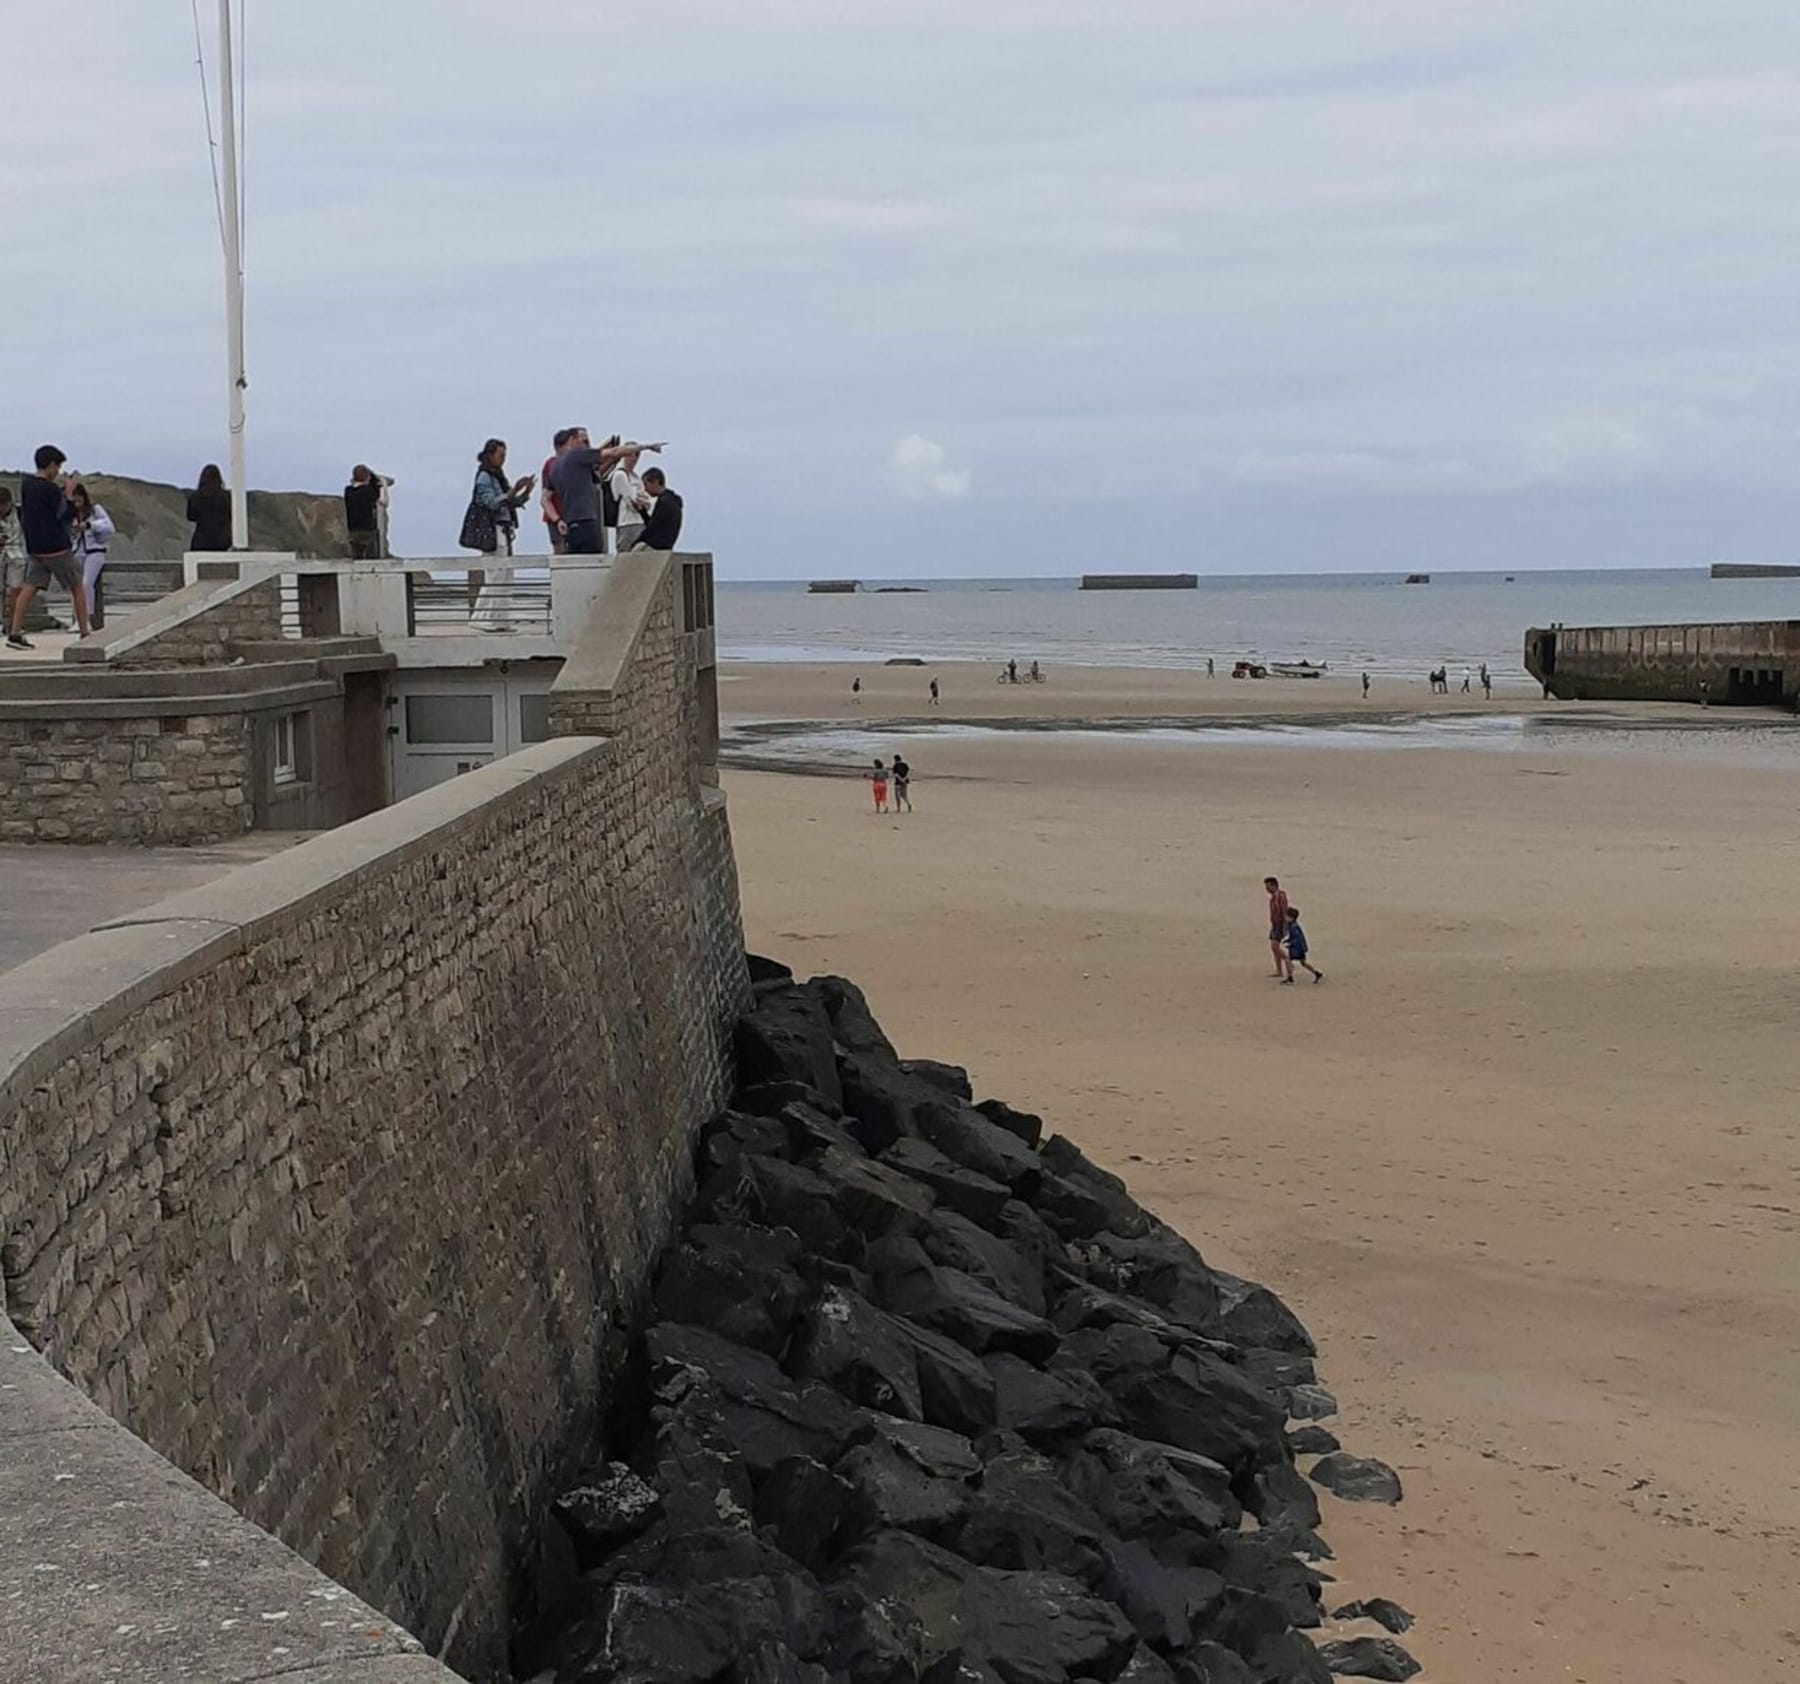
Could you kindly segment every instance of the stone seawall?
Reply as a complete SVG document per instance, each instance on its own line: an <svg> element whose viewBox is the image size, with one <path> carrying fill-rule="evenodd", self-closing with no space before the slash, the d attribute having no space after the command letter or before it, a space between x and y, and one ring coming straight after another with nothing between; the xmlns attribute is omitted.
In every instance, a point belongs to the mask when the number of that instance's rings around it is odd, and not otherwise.
<svg viewBox="0 0 1800 1684"><path fill-rule="evenodd" d="M618 570L596 612L613 629L604 660L569 662L552 715L602 718L609 735L558 738L60 948L0 979L0 1268L10 1319L53 1366L163 1457L473 1677L498 1676L528 1529L598 1409L619 1333L690 1183L690 1134L719 1105L729 1082L729 1023L746 995L732 858L722 799L701 780L673 570L665 559ZM41 1679L264 1677L221 1659L218 1584L125 1621L117 1584L93 1582L134 1563L146 1584L182 1583L214 1557L193 1490L99 1506L58 1561L57 1524L82 1493L43 1483L11 1494L28 1506L2 1530L0 1643L33 1642ZM0 1445L60 1430L49 1376L0 1391ZM345 1672L289 1666L301 1678L410 1676L427 1662L378 1660ZM294 1563L291 1600L334 1593ZM178 1668L153 1665L151 1627Z"/></svg>

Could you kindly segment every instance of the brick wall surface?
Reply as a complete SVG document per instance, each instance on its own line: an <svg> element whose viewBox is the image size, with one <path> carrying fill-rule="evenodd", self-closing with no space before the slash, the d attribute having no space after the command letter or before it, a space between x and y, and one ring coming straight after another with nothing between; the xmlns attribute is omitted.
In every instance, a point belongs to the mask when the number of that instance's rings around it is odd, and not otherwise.
<svg viewBox="0 0 1800 1684"><path fill-rule="evenodd" d="M210 844L244 832L251 825L251 723L244 712L206 715L153 715L140 718L71 717L55 721L0 719L0 841Z"/></svg>
<svg viewBox="0 0 1800 1684"><path fill-rule="evenodd" d="M210 666L228 664L234 657L233 644L276 641L281 638L279 579L270 579L234 595L215 607L207 608L131 649L122 651L108 664L129 669L180 666Z"/></svg>
<svg viewBox="0 0 1800 1684"><path fill-rule="evenodd" d="M169 935L210 944L167 989L146 988L117 1022L93 1012L56 1061L0 1097L0 1263L11 1317L60 1369L158 1451L475 1677L499 1675L511 1588L550 1489L589 1444L618 1332L688 1188L690 1133L726 1092L730 1020L745 993L734 867L722 802L695 775L666 591L603 709L610 742L547 743L225 882L279 885L309 850L391 835L409 813L457 812L315 892L213 935L204 890L170 905Z"/></svg>

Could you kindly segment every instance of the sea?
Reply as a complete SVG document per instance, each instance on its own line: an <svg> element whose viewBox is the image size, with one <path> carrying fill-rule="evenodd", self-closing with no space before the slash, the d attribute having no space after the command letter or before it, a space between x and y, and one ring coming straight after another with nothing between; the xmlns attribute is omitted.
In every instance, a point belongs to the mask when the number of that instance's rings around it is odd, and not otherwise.
<svg viewBox="0 0 1800 1684"><path fill-rule="evenodd" d="M1704 569L1436 572L1428 584L1404 584L1402 574L1202 576L1195 590L1081 592L1077 578L867 580L855 594L810 594L805 581L718 583L716 616L721 659L765 662L887 661L1026 663L1192 669L1212 658L1224 672L1233 661L1310 661L1350 675L1420 678L1433 667L1448 666L1453 676L1486 662L1498 683L1523 682L1523 634L1533 626L1800 618L1800 579L1713 580Z"/></svg>

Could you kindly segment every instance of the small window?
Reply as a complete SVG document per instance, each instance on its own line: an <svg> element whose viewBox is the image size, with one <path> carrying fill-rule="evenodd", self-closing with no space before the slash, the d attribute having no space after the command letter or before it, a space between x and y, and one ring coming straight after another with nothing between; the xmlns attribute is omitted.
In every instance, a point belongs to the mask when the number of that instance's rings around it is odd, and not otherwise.
<svg viewBox="0 0 1800 1684"><path fill-rule="evenodd" d="M545 741L550 737L549 720L549 694L545 693L523 694L519 696L519 739L521 743L533 743Z"/></svg>
<svg viewBox="0 0 1800 1684"><path fill-rule="evenodd" d="M492 695L483 692L408 695L405 700L407 742L412 745L493 743L495 737Z"/></svg>
<svg viewBox="0 0 1800 1684"><path fill-rule="evenodd" d="M304 711L276 715L273 729L272 775L274 783L279 786L307 780L311 775L310 715Z"/></svg>

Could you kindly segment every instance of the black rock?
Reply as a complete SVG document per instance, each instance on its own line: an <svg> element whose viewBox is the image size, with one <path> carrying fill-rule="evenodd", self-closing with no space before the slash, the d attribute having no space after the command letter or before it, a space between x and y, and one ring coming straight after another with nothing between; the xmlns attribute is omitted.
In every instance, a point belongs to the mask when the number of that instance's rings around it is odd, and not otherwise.
<svg viewBox="0 0 1800 1684"><path fill-rule="evenodd" d="M1044 1169L1037 1154L1006 1129L999 1127L972 1106L950 1101L919 1109L916 1118L919 1131L944 1154L962 1166L1007 1186L1020 1198L1032 1201Z"/></svg>
<svg viewBox="0 0 1800 1684"><path fill-rule="evenodd" d="M973 1438L995 1426L997 1410L995 1381L980 1358L953 1340L898 1316L892 1326L912 1345L925 1421Z"/></svg>
<svg viewBox="0 0 1800 1684"><path fill-rule="evenodd" d="M1132 1196L1121 1179L1093 1164L1065 1137L1054 1135L1040 1148L1040 1156L1047 1171L1098 1196L1107 1208L1108 1216L1101 1226L1113 1233L1128 1238L1142 1237L1151 1231L1153 1221Z"/></svg>
<svg viewBox="0 0 1800 1684"><path fill-rule="evenodd" d="M1104 1563L1105 1528L1097 1514L1068 1490L1061 1471L1053 1461L1027 1449L1007 1449L990 1457L983 1468L978 1495L954 1545L969 1560L1001 1569L1056 1571L1090 1584L1096 1583Z"/></svg>
<svg viewBox="0 0 1800 1684"><path fill-rule="evenodd" d="M1392 1633L1401 1634L1409 1630L1414 1623L1414 1617L1401 1605L1387 1598L1377 1597L1348 1603L1333 1610L1332 1618L1340 1620L1371 1619Z"/></svg>
<svg viewBox="0 0 1800 1684"><path fill-rule="evenodd" d="M811 1169L775 1157L745 1155L709 1178L696 1193L695 1209L712 1221L727 1226L755 1225L793 1230L811 1254L839 1256L847 1238L846 1226L833 1208L830 1185Z"/></svg>
<svg viewBox="0 0 1800 1684"><path fill-rule="evenodd" d="M733 1166L746 1154L782 1156L786 1154L786 1132L770 1119L735 1107L711 1118L699 1133L696 1151L697 1174L703 1182L720 1170Z"/></svg>
<svg viewBox="0 0 1800 1684"><path fill-rule="evenodd" d="M1388 1638L1358 1637L1327 1642L1320 1646L1321 1656L1332 1674L1352 1676L1396 1682L1410 1679L1421 1670L1419 1663L1399 1644Z"/></svg>
<svg viewBox="0 0 1800 1684"><path fill-rule="evenodd" d="M1221 1327L1226 1337L1239 1344L1316 1355L1316 1346L1304 1327L1278 1296L1269 1289L1218 1270L1211 1271L1219 1293Z"/></svg>
<svg viewBox="0 0 1800 1684"><path fill-rule="evenodd" d="M1339 1451L1322 1457L1310 1470L1310 1477L1338 1497L1351 1501L1397 1504L1403 1495L1399 1476L1390 1466L1372 1458L1363 1458Z"/></svg>
<svg viewBox="0 0 1800 1684"><path fill-rule="evenodd" d="M901 1060L900 1068L907 1074L918 1078L956 1099L967 1101L972 1100L972 1090L967 1070L962 1067L928 1059Z"/></svg>
<svg viewBox="0 0 1800 1684"><path fill-rule="evenodd" d="M993 1226L993 1233L1019 1254L1041 1283L1049 1269L1065 1270L1068 1257L1062 1241L1040 1215L1021 1199L1015 1199L1004 1208Z"/></svg>
<svg viewBox="0 0 1800 1684"><path fill-rule="evenodd" d="M916 1239L896 1235L870 1245L864 1261L875 1283L877 1301L883 1308L951 1338L980 1355L990 1350L1007 1350L1033 1361L1044 1361L1054 1352L1059 1336L1050 1324L1013 1304L970 1275L934 1264Z"/></svg>
<svg viewBox="0 0 1800 1684"><path fill-rule="evenodd" d="M1156 1310L1136 1299L1087 1283L1067 1284L1057 1298L1052 1313L1052 1321L1063 1332L1120 1325L1152 1332L1167 1346L1199 1342L1200 1337L1177 1327Z"/></svg>
<svg viewBox="0 0 1800 1684"><path fill-rule="evenodd" d="M918 1421L924 1415L914 1342L896 1320L852 1293L833 1285L825 1290L803 1321L790 1365L795 1377L825 1382L854 1403Z"/></svg>
<svg viewBox="0 0 1800 1684"><path fill-rule="evenodd" d="M1042 1140L1044 1126L1042 1118L1034 1114L1016 1109L1001 1101L989 1099L979 1102L975 1108L989 1120L1013 1135L1030 1148L1036 1149Z"/></svg>
<svg viewBox="0 0 1800 1684"><path fill-rule="evenodd" d="M1320 1512L1315 1493L1307 1480L1290 1461L1283 1458L1260 1463L1234 1483L1234 1488L1245 1508L1266 1528L1286 1526L1309 1532L1320 1524Z"/></svg>
<svg viewBox="0 0 1800 1684"><path fill-rule="evenodd" d="M1332 1675L1317 1646L1299 1632L1285 1631L1262 1639L1249 1656L1251 1675L1256 1684L1331 1684Z"/></svg>
<svg viewBox="0 0 1800 1684"><path fill-rule="evenodd" d="M952 1533L968 1511L971 1495L968 1477L947 1474L925 1465L886 1435L879 1435L852 1448L836 1463L835 1470L852 1488L845 1528L848 1535L860 1538L891 1529L940 1538ZM969 1461L979 1466L971 1451Z"/></svg>
<svg viewBox="0 0 1800 1684"><path fill-rule="evenodd" d="M1171 1664L1178 1684L1257 1684L1248 1664L1233 1651L1219 1644L1207 1641L1195 1645Z"/></svg>
<svg viewBox="0 0 1800 1684"><path fill-rule="evenodd" d="M1057 1370L1076 1370L1092 1376L1102 1387L1110 1387L1127 1376L1161 1368L1169 1361L1172 1346L1149 1328L1119 1322L1102 1325L1087 1325L1066 1333L1051 1365ZM1068 1301L1067 1297L1058 1306L1059 1313Z"/></svg>
<svg viewBox="0 0 1800 1684"><path fill-rule="evenodd" d="M797 1160L803 1160L831 1148L838 1148L857 1160L867 1154L841 1118L808 1101L792 1100L781 1108L778 1119L785 1130L789 1154Z"/></svg>
<svg viewBox="0 0 1800 1684"><path fill-rule="evenodd" d="M1117 1382L1110 1390L1121 1424L1138 1436L1194 1451L1234 1468L1280 1454L1284 1422L1280 1409L1236 1368L1201 1347L1185 1347L1173 1353L1164 1371L1134 1374Z"/></svg>
<svg viewBox="0 0 1800 1684"><path fill-rule="evenodd" d="M796 1103L805 1104L834 1117L840 1117L842 1109L809 1083L787 1078L740 1086L731 1097L734 1111L764 1118L776 1118L787 1105Z"/></svg>
<svg viewBox="0 0 1800 1684"><path fill-rule="evenodd" d="M1241 1350L1239 1363L1247 1376L1279 1398L1294 1386L1315 1384L1317 1378L1312 1358L1302 1353L1284 1352L1246 1346Z"/></svg>
<svg viewBox="0 0 1800 1684"><path fill-rule="evenodd" d="M560 1495L552 1504L552 1511L575 1546L578 1564L585 1571L630 1538L646 1530L661 1514L662 1500L657 1490L621 1463L609 1463Z"/></svg>
<svg viewBox="0 0 1800 1684"><path fill-rule="evenodd" d="M1006 1186L954 1162L923 1138L902 1137L880 1154L880 1163L922 1183L931 1190L940 1206L982 1226L994 1221L1012 1196Z"/></svg>
<svg viewBox="0 0 1800 1684"><path fill-rule="evenodd" d="M890 1531L875 1536L848 1551L828 1592L834 1616L834 1633L826 1663L857 1684L915 1684L939 1665L959 1659L969 1632L961 1613L964 1589L980 1570L925 1539Z"/></svg>
<svg viewBox="0 0 1800 1684"><path fill-rule="evenodd" d="M1080 1240L1094 1236L1106 1228L1113 1215L1112 1207L1096 1189L1044 1170L1041 1174L1030 1202L1060 1238L1066 1241Z"/></svg>
<svg viewBox="0 0 1800 1684"><path fill-rule="evenodd" d="M800 1273L801 1241L792 1231L703 1224L690 1228L676 1247L666 1255L653 1294L656 1311L662 1320L706 1327L733 1341L776 1356L784 1349L791 1330L811 1294Z"/></svg>
<svg viewBox="0 0 1800 1684"><path fill-rule="evenodd" d="M746 953L745 957L748 976L752 985L773 982L792 982L793 973L790 967L780 962L758 954Z"/></svg>
<svg viewBox="0 0 1800 1684"><path fill-rule="evenodd" d="M911 1233L933 1209L934 1197L930 1190L913 1179L864 1156L832 1146L812 1158L807 1166L826 1184L833 1209L849 1227L871 1241L893 1233Z"/></svg>
<svg viewBox="0 0 1800 1684"><path fill-rule="evenodd" d="M1341 1445L1335 1434L1325 1428L1314 1425L1307 1425L1289 1430L1287 1436L1289 1448L1294 1455L1323 1455L1339 1449Z"/></svg>
<svg viewBox="0 0 1800 1684"><path fill-rule="evenodd" d="M1144 1301L1172 1322L1212 1337L1223 1333L1220 1295L1215 1275L1192 1245L1165 1225L1150 1218L1146 1231L1129 1238L1113 1232L1099 1232L1084 1245L1083 1270L1095 1285Z"/></svg>
<svg viewBox="0 0 1800 1684"><path fill-rule="evenodd" d="M734 1042L740 1085L747 1086L766 1081L791 1079L810 1084L834 1105L841 1103L841 1088L837 1071L833 1021L820 1001L805 989L797 986L760 991L753 1009L739 1017L735 1027Z"/></svg>
<svg viewBox="0 0 1800 1684"><path fill-rule="evenodd" d="M779 1463L769 1473L755 1492L754 1517L784 1553L815 1569L833 1553L841 1524L849 1508L852 1494L850 1483L817 1461L806 1457L791 1457Z"/></svg>
<svg viewBox="0 0 1800 1684"><path fill-rule="evenodd" d="M922 1079L906 1074L891 1057L842 1052L836 1062L848 1128L868 1153L879 1154L900 1138L920 1134L919 1115L954 1102Z"/></svg>
<svg viewBox="0 0 1800 1684"><path fill-rule="evenodd" d="M1324 1386L1315 1383L1294 1385L1285 1390L1281 1401L1289 1418L1300 1420L1314 1420L1329 1417L1337 1413L1337 1400Z"/></svg>
<svg viewBox="0 0 1800 1684"><path fill-rule="evenodd" d="M660 1323L648 1330L645 1342L660 1403L680 1408L697 1385L706 1388L694 1402L715 1419L729 1445L758 1476L791 1456L807 1456L827 1464L867 1428L862 1416L832 1390L820 1383L791 1381L769 1357L735 1345L703 1329Z"/></svg>
<svg viewBox="0 0 1800 1684"><path fill-rule="evenodd" d="M964 1589L963 1608L968 1652L987 1661L1009 1684L1063 1684L1076 1678L1111 1679L1125 1669L1138 1644L1135 1629L1113 1603L1088 1593L1079 1582L1058 1574L978 1569L978 1578Z"/></svg>
<svg viewBox="0 0 1800 1684"><path fill-rule="evenodd" d="M651 1410L650 1430L633 1451L633 1468L661 1494L660 1530L671 1533L712 1532L725 1525L747 1529L751 1519L752 1483L750 1470L732 1442L727 1428L725 1400L710 1380L682 1369L663 1373L657 1399Z"/></svg>
<svg viewBox="0 0 1800 1684"><path fill-rule="evenodd" d="M1008 1352L994 1352L983 1359L996 1384L997 1425L1016 1431L1034 1444L1054 1443L1084 1434L1093 1428L1114 1424L1114 1413L1106 1392L1094 1377L1077 1369L1043 1370Z"/></svg>
<svg viewBox="0 0 1800 1684"><path fill-rule="evenodd" d="M1042 1316L1047 1307L1041 1255L1012 1243L957 1212L940 1207L917 1237L931 1261L962 1270L1030 1313ZM1002 1221L1010 1220L1008 1212L1028 1209L1014 1201L999 1214Z"/></svg>
<svg viewBox="0 0 1800 1684"><path fill-rule="evenodd" d="M1313 1628L1322 1624L1321 1575L1292 1554L1288 1538L1278 1531L1258 1530L1222 1535L1214 1563L1226 1584L1261 1597L1279 1608L1283 1624L1301 1628Z"/></svg>
<svg viewBox="0 0 1800 1684"><path fill-rule="evenodd" d="M896 1051L875 1020L860 989L846 979L834 976L819 976L811 979L804 987L822 1005L828 1016L834 1038L841 1047L855 1054L872 1056L897 1064Z"/></svg>
<svg viewBox="0 0 1800 1684"><path fill-rule="evenodd" d="M1192 1642L1196 1623L1204 1619L1224 1593L1224 1581L1215 1573L1203 1568L1166 1565L1143 1543L1112 1539L1105 1544L1105 1573L1100 1587L1130 1618L1145 1641L1164 1653L1188 1649Z"/></svg>
<svg viewBox="0 0 1800 1684"><path fill-rule="evenodd" d="M1175 1674L1168 1662L1141 1642L1134 1651L1124 1670L1113 1684L1175 1684Z"/></svg>
<svg viewBox="0 0 1800 1684"><path fill-rule="evenodd" d="M1161 1446L1104 1428L1088 1435L1065 1463L1070 1490L1091 1507L1120 1539L1144 1541L1163 1560L1176 1564L1207 1560L1217 1555L1215 1535L1238 1524L1242 1509L1231 1491L1227 1470L1195 1459L1179 1473ZM1202 1468L1213 1468L1210 1483L1201 1483Z"/></svg>

